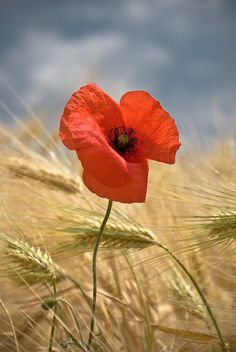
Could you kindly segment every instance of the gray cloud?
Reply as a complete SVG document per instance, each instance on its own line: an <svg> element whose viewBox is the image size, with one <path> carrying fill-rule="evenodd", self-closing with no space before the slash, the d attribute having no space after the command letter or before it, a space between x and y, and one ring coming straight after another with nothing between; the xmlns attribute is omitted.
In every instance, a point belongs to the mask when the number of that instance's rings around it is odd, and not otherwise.
<svg viewBox="0 0 236 352"><path fill-rule="evenodd" d="M160 0L80 1L47 1L35 2L23 0L20 2L12 0L0 5L0 18L2 50L0 56L1 73L12 87L16 89L23 99L37 111L54 119L60 113L70 93L89 80L94 80L117 99L127 90L138 89L147 90L160 99L163 104L175 117L183 132L187 134L193 129L197 129L205 136L214 133L214 116L221 114L228 123L233 119L236 104L235 99L236 59L235 36L236 22L234 1L212 0L199 1L179 0ZM0 89L1 99L17 113L23 116L24 112L2 83Z"/></svg>

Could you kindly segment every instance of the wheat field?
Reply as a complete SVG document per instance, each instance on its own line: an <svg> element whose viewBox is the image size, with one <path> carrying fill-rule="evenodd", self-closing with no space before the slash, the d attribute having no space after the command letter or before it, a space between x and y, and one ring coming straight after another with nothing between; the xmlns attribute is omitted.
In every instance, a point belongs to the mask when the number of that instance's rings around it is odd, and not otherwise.
<svg viewBox="0 0 236 352"><path fill-rule="evenodd" d="M230 350L236 352L236 335L235 331L236 311L235 247L236 227L236 140L232 139L220 140L206 152L197 151L194 147L187 153L180 154L176 164L172 166L155 163L150 164L148 195L146 203L130 205L116 203L104 232L98 255L98 292L97 317L93 351L126 352L157 352L161 351L188 352L214 352L221 351L219 340L202 300L180 266L157 243L167 246L190 271L206 296ZM0 352L43 352L48 350L52 320L55 319L55 331L53 351L82 351L72 338L82 344L88 337L92 290L91 255L94 243L106 209L106 200L100 199L86 190L82 182L79 162L74 155L68 154L58 140L57 132L49 134L38 120L31 120L20 125L0 126L0 142L1 146L0 165L1 192L0 265L1 284L0 293ZM57 287L56 316L53 292L53 281Z"/></svg>

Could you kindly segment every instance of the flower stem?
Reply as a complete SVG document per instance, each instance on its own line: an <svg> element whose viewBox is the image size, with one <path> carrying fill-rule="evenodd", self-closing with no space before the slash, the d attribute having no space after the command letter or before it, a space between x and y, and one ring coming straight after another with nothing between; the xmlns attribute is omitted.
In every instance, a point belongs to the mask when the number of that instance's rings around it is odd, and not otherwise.
<svg viewBox="0 0 236 352"><path fill-rule="evenodd" d="M206 308L214 326L219 338L222 350L222 352L229 352L229 349L226 342L225 341L216 319L205 296L202 291L198 284L192 275L184 265L175 255L175 254L164 245L158 242L155 242L158 246L168 253L182 269L187 275L191 281L201 298L205 307Z"/></svg>
<svg viewBox="0 0 236 352"><path fill-rule="evenodd" d="M97 289L97 283L96 262L97 254L98 250L100 241L106 224L110 214L112 206L112 202L113 201L109 200L106 212L104 218L97 236L93 252L92 270L93 274L93 291L92 310L91 317L90 328L87 346L89 351L91 346L94 332L94 326L96 310Z"/></svg>
<svg viewBox="0 0 236 352"><path fill-rule="evenodd" d="M54 308L52 324L51 329L50 338L49 343L48 352L52 352L53 344L54 335L55 329L56 320L57 306L56 298L57 294L56 289L56 279L57 278L53 277L53 292Z"/></svg>

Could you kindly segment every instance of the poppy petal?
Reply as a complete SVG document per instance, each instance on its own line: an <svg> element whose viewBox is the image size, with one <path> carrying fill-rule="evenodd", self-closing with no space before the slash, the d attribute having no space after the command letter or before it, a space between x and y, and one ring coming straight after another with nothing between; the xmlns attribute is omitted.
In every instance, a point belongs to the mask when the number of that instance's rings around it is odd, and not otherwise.
<svg viewBox="0 0 236 352"><path fill-rule="evenodd" d="M65 119L63 115L60 121L59 136L61 140L66 147L71 150L75 150L76 149L76 145L71 131L71 125L68 119ZM74 125L75 123L75 119L73 119L74 121Z"/></svg>
<svg viewBox="0 0 236 352"><path fill-rule="evenodd" d="M100 182L109 187L118 187L125 184L129 178L126 161L111 148L97 123L92 118L88 118L81 121L74 131L72 129L73 138L76 142L76 151L83 167L87 170Z"/></svg>
<svg viewBox="0 0 236 352"><path fill-rule="evenodd" d="M120 187L114 188L109 187L98 181L86 168L83 172L83 179L84 183L89 190L94 193L101 197L120 202L124 203L145 202L146 194L147 190L148 174L148 162L149 161L145 160L139 163L127 163L127 166L129 174L129 179L127 183Z"/></svg>
<svg viewBox="0 0 236 352"><path fill-rule="evenodd" d="M79 125L81 118L86 118L93 117L97 123L106 135L109 129L115 126L119 126L124 124L121 111L119 105L100 88L94 83L90 83L74 93L69 100L66 105L61 119L60 132L60 136L64 144L70 149L77 149L76 145L73 141L73 137L70 132L70 125L74 126Z"/></svg>
<svg viewBox="0 0 236 352"><path fill-rule="evenodd" d="M139 146L146 158L170 164L175 163L175 155L181 144L179 142L179 135L178 130L173 119L162 107L159 102L152 97L149 93L142 91L133 91L125 94L121 99L120 104L122 109L126 127L131 127L138 132Z"/></svg>

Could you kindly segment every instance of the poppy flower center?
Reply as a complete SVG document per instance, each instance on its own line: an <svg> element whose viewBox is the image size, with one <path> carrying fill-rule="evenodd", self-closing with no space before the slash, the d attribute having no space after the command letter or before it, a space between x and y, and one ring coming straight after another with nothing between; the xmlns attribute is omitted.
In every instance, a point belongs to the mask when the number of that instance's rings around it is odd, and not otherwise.
<svg viewBox="0 0 236 352"><path fill-rule="evenodd" d="M127 134L122 134L118 136L117 140L117 144L121 149L126 147L129 141L129 138Z"/></svg>
<svg viewBox="0 0 236 352"><path fill-rule="evenodd" d="M119 154L123 156L130 155L134 150L138 140L135 136L136 132L132 128L128 128L124 126L113 128L109 130L107 138L109 143L113 149L117 151Z"/></svg>

